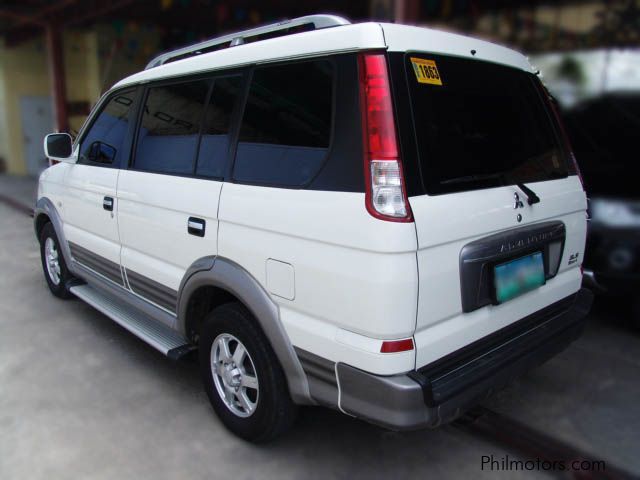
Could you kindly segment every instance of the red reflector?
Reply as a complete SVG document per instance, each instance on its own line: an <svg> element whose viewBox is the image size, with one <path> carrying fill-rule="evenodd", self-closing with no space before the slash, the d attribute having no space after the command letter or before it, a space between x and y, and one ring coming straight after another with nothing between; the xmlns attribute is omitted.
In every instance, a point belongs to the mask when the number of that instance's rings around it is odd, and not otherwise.
<svg viewBox="0 0 640 480"><path fill-rule="evenodd" d="M390 341L383 341L380 352L383 353L395 353L413 350L414 348L413 340L411 338L407 339Z"/></svg>

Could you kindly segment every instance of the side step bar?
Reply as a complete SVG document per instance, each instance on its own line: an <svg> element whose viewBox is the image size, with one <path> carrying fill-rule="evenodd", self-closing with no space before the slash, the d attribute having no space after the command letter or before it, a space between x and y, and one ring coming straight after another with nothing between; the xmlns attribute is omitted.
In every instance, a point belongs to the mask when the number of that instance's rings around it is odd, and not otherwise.
<svg viewBox="0 0 640 480"><path fill-rule="evenodd" d="M170 358L176 360L197 348L188 342L182 335L166 326L131 308L112 295L98 290L88 285L79 285L70 287L70 292L96 309L150 345Z"/></svg>

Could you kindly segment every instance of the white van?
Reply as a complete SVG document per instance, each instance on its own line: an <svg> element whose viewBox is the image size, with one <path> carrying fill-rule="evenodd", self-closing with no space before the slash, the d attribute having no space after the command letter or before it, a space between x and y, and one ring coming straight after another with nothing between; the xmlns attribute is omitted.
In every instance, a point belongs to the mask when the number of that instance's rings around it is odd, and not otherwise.
<svg viewBox="0 0 640 480"><path fill-rule="evenodd" d="M41 174L35 218L46 281L55 296L81 298L172 359L198 349L204 386L224 426L247 440L265 441L284 431L294 420L296 405L324 405L393 430L433 427L449 421L516 377L559 352L580 334L593 297L581 287L586 228L586 198L575 161L547 92L524 56L503 47L471 38L417 27L375 23L352 24L336 16L316 15L234 34L162 55L141 72L124 79L103 96L74 142L67 134L51 134L44 140L47 156L58 163Z"/></svg>

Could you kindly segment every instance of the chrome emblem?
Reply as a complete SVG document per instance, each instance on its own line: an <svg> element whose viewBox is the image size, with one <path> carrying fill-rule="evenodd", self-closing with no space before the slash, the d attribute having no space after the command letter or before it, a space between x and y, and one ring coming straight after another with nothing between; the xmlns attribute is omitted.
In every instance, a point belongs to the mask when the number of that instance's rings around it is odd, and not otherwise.
<svg viewBox="0 0 640 480"><path fill-rule="evenodd" d="M514 209L523 208L524 206L523 202L521 201L519 196L517 192L514 192L514 201L515 199L514 205Z"/></svg>

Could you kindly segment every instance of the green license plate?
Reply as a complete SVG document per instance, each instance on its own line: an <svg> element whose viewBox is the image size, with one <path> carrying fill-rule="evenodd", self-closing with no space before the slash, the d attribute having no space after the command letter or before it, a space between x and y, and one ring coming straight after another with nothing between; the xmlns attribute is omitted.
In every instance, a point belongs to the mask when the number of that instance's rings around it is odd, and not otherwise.
<svg viewBox="0 0 640 480"><path fill-rule="evenodd" d="M498 265L494 266L494 283L497 303L502 303L535 289L545 284L545 278L542 252L538 252Z"/></svg>

